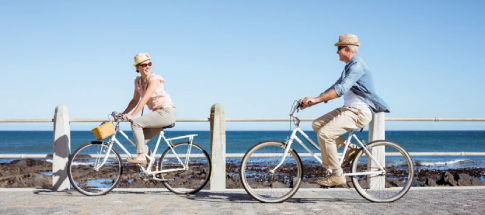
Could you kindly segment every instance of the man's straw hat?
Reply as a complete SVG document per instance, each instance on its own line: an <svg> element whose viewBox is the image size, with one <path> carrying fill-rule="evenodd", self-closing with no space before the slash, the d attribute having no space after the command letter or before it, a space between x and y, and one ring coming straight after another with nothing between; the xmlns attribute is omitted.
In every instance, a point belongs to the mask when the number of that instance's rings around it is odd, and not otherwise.
<svg viewBox="0 0 485 215"><path fill-rule="evenodd" d="M335 42L335 46L344 46L351 45L360 46L360 44L356 35L350 34L343 34L339 36L339 40L336 44Z"/></svg>
<svg viewBox="0 0 485 215"><path fill-rule="evenodd" d="M134 58L135 63L132 65L135 66L146 61L150 60L150 55L147 53L138 53Z"/></svg>

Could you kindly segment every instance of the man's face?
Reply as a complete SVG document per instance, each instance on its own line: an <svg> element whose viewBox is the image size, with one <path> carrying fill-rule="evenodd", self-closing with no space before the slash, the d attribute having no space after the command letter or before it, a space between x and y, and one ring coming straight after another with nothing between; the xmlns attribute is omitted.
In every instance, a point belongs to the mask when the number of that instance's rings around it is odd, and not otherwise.
<svg viewBox="0 0 485 215"><path fill-rule="evenodd" d="M346 62L350 59L348 59L348 54L350 50L349 49L347 46L338 46L337 54L339 55L339 60L345 62Z"/></svg>

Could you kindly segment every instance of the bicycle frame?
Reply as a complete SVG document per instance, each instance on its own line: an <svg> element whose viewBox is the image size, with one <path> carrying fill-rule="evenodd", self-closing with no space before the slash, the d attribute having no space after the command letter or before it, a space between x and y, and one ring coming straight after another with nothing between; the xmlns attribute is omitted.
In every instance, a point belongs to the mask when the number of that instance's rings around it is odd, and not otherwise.
<svg viewBox="0 0 485 215"><path fill-rule="evenodd" d="M188 165L190 156L191 148L193 144L193 138L198 134L194 134L170 138L165 138L163 129L161 130L156 143L153 153L149 155L145 153L146 158L149 160L148 166L146 168L140 165L139 165L144 173L148 175L153 175L154 180L162 180L156 178L155 174L178 171L188 170ZM177 159L182 168L169 169L165 170L157 171L153 171L151 170L156 159L155 156L162 138ZM115 142L131 159L134 156L120 143L116 137L117 133L121 133L124 138L129 141L132 145L137 146L123 131L119 129L119 121L117 121L116 128L116 133L112 136L108 142L108 149L106 154L103 160L100 165L95 165L95 170L98 171L106 162L109 156L109 154ZM189 143L187 152L185 156L185 162L182 161L179 156L174 150L172 140L185 139L185 138L189 138ZM98 161L95 162L98 163Z"/></svg>
<svg viewBox="0 0 485 215"><path fill-rule="evenodd" d="M299 105L294 107L289 116L292 117L296 120L295 126L297 126L293 130L291 135L285 142L286 147L282 158L278 165L273 169L269 172L273 173L282 165L286 158L292 145L294 140L295 140L312 156L322 165L322 160L314 153L309 148L306 144L305 145L301 139L295 134L299 133L301 135L312 145L320 152L321 152L319 145L312 141L304 131L299 128L300 121L298 117L292 115L299 109ZM370 157L373 162L377 164L378 171L365 172L355 173L344 173L345 176L370 175L381 174L385 174L385 171L383 167L366 147L368 146L361 142L354 133L354 131L350 131L349 135L345 143L344 149L341 156L339 156L339 165L343 164L343 159L346 152L351 142L351 139L354 138L354 139L364 151L364 153Z"/></svg>
<svg viewBox="0 0 485 215"><path fill-rule="evenodd" d="M274 173L283 163L287 156L292 145L294 140L295 140L322 165L322 160L301 140L296 135L297 131L301 135L312 145L320 151L319 146L306 135L306 133L298 127L293 130L289 139L285 142L286 146L282 159L278 165L273 169L269 172ZM349 136L345 142L344 151L342 152L342 156L339 156L339 165L341 165L343 161L343 158L350 144L352 138L361 146L364 151L378 166L378 171L365 172L355 173L344 173L345 176L369 175L381 174L385 174L385 171L383 167L377 160L369 151L365 145L357 138L353 131L349 132Z"/></svg>

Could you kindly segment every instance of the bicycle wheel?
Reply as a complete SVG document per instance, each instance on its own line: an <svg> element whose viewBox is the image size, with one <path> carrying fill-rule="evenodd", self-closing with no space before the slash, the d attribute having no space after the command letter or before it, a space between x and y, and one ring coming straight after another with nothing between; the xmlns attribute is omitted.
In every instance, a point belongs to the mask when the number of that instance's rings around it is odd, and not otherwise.
<svg viewBox="0 0 485 215"><path fill-rule="evenodd" d="M381 153L383 152L379 150L385 150L386 155L383 161L376 157L377 162L373 160L361 149L356 156L352 164L352 173L358 173L378 171L377 163L378 162L383 166L385 173L383 174L372 174L353 176L352 179L352 183L359 194L366 199L373 202L392 202L398 200L406 194L412 185L414 173L413 161L408 153L399 145L390 141L380 140L381 141L372 142L366 147L374 156L377 151Z"/></svg>
<svg viewBox="0 0 485 215"><path fill-rule="evenodd" d="M99 142L90 142L79 147L70 157L68 165L68 175L70 182L75 189L85 195L92 196L105 194L112 190L119 181L122 173L122 161L118 152L112 147L108 153L109 157L103 165L103 161L107 153L108 147L107 143Z"/></svg>
<svg viewBox="0 0 485 215"><path fill-rule="evenodd" d="M159 170L166 170L181 169L161 174L161 178L168 181L162 181L166 188L175 193L180 194L192 194L196 193L205 187L210 178L211 170L211 162L208 154L203 148L196 144L192 144L189 155L187 158L188 149L191 145L187 142L183 142L174 144L173 149L181 160L179 161L171 149L167 148L161 156L159 164ZM185 164L188 158L188 165L186 170L183 170L183 166L181 162Z"/></svg>
<svg viewBox="0 0 485 215"><path fill-rule="evenodd" d="M291 148L285 159L279 167L275 171L274 169L282 160L286 145L281 142L271 141L266 142L260 142L247 151L243 158L240 169L240 175L243 186L249 195L261 202L273 203L285 201L293 196L299 188L302 182L303 170L300 158L296 152Z"/></svg>

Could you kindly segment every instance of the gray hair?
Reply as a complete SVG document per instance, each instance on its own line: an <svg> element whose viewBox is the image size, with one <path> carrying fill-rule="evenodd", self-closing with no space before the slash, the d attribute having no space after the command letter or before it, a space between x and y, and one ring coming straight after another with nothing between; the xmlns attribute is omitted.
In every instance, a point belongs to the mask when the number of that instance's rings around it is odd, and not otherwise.
<svg viewBox="0 0 485 215"><path fill-rule="evenodd" d="M359 46L352 45L348 45L349 48L352 53L357 53L359 48Z"/></svg>

